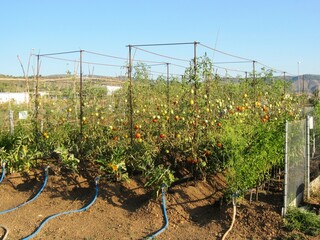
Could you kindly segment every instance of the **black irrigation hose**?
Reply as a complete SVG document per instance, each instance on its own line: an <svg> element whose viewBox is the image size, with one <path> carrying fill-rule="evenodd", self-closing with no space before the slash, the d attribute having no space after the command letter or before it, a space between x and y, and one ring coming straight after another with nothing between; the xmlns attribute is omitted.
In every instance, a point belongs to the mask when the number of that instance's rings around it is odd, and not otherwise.
<svg viewBox="0 0 320 240"><path fill-rule="evenodd" d="M96 200L98 196L98 182L100 178L101 177L96 177L95 182L95 188L96 190L95 195L91 202L87 205L81 208L76 210L72 210L64 212L62 212L52 215L48 217L44 220L42 222L39 226L33 233L26 237L21 240L28 240L34 237L41 229L45 224L45 223L54 218L62 215L66 215L68 214L75 213L87 210Z"/></svg>
<svg viewBox="0 0 320 240"><path fill-rule="evenodd" d="M2 214L5 214L15 210L35 200L40 194L43 190L46 185L48 178L48 168L50 167L46 167L44 170L45 172L45 177L44 182L41 188L35 196L29 200L13 208L6 210L0 212L0 216Z"/></svg>
<svg viewBox="0 0 320 240"><path fill-rule="evenodd" d="M0 228L2 228L4 230L4 234L1 236L0 237L1 239L0 240L5 240L7 238L8 234L8 229L4 226L1 225Z"/></svg>

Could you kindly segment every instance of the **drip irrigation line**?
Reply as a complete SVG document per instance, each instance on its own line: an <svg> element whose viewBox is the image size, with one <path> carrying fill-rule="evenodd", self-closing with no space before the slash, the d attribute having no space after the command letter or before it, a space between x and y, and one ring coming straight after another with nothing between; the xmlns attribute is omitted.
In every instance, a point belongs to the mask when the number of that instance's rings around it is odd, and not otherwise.
<svg viewBox="0 0 320 240"><path fill-rule="evenodd" d="M8 236L8 232L9 232L7 228L6 227L1 225L0 228L2 228L4 231L4 233L1 237L0 235L1 239L2 240L6 240L7 236Z"/></svg>
<svg viewBox="0 0 320 240"><path fill-rule="evenodd" d="M143 63L144 62L157 64L161 65L166 63L158 61L146 60L136 59L132 59L132 62L139 62Z"/></svg>
<svg viewBox="0 0 320 240"><path fill-rule="evenodd" d="M167 73L168 72L164 72L149 70L146 71L150 74L154 73L160 75L166 75ZM174 73L170 73L170 75L182 76L181 75L181 74ZM149 64L148 66L150 66Z"/></svg>
<svg viewBox="0 0 320 240"><path fill-rule="evenodd" d="M178 64L170 63L170 65L179 67L183 68L187 68L187 66L183 66Z"/></svg>
<svg viewBox="0 0 320 240"><path fill-rule="evenodd" d="M116 67L118 67L122 68L127 67L125 65L121 65L111 64L107 64L101 63L91 62L83 61L84 64L101 65L100 66Z"/></svg>
<svg viewBox="0 0 320 240"><path fill-rule="evenodd" d="M150 67L155 66L159 66L169 64L171 63L162 62L162 63L148 64L146 65Z"/></svg>
<svg viewBox="0 0 320 240"><path fill-rule="evenodd" d="M199 43L199 45L200 45L207 48L225 55L240 59L245 60L242 62L231 62L229 63L239 63L254 62L258 63L263 66L270 69L275 71L276 72L283 72L281 73L286 72L278 69L276 69L274 68L262 63L258 61L253 60L246 58L231 54L228 53L217 49L215 48L210 47L206 45ZM225 64L230 62L222 62L221 63ZM217 64L218 64L218 62L214 63Z"/></svg>
<svg viewBox="0 0 320 240"><path fill-rule="evenodd" d="M165 223L163 227L155 233L146 239L149 240L153 239L164 231L166 230L166 229L169 225L169 223L166 210L165 192L165 190L166 186L164 183L162 186L162 209L164 217Z"/></svg>
<svg viewBox="0 0 320 240"><path fill-rule="evenodd" d="M84 52L92 54L106 57L111 58L123 60L128 60L127 58L114 56L100 53L90 51L84 50Z"/></svg>
<svg viewBox="0 0 320 240"><path fill-rule="evenodd" d="M72 62L80 62L79 60L75 60L64 58L54 57L49 54L45 55L40 55L40 56L53 59L65 61ZM90 52L92 51L85 51L84 49L84 52L93 54L107 57L124 60L128 61L128 59L123 57L118 57L104 54L100 53ZM109 66L122 67L126 67L123 65L108 64L102 63L90 62L86 61L81 61L84 63L99 65ZM133 59L132 60L132 61L139 62L146 62L159 64L163 64L163 62L147 60Z"/></svg>
<svg viewBox="0 0 320 240"><path fill-rule="evenodd" d="M242 63L252 63L252 61L229 61L227 62L212 62L215 64L227 64Z"/></svg>
<svg viewBox="0 0 320 240"><path fill-rule="evenodd" d="M173 57L165 55L160 54L150 51L140 48L136 46L133 45L131 46L137 49L151 54L162 57L174 60L186 62L190 62L189 60L178 58Z"/></svg>
<svg viewBox="0 0 320 240"><path fill-rule="evenodd" d="M127 66L124 65L110 64L102 63L92 62L86 61L82 61L83 64L88 64L104 66L114 67L118 67L122 68ZM78 63L81 61L76 59L75 60L64 58L62 58L50 56L45 55L43 57L57 60L69 62L74 62ZM154 61L144 60L140 60L136 59L131 61L140 62L145 62L152 63L160 65L166 64L164 62ZM126 58L125 60L127 60Z"/></svg>
<svg viewBox="0 0 320 240"><path fill-rule="evenodd" d="M234 225L236 216L236 198L238 195L238 193L235 193L235 195L234 193L232 197L233 201L232 199L233 205L233 213L232 222L229 228L225 233L222 238L222 240L226 240L225 239L229 233L232 229Z"/></svg>
<svg viewBox="0 0 320 240"><path fill-rule="evenodd" d="M156 66L167 65L168 64L174 66L181 67L182 68L186 68L188 67L184 66L168 62L158 62L160 63L150 64L145 65L151 67Z"/></svg>
<svg viewBox="0 0 320 240"><path fill-rule="evenodd" d="M44 56L43 57L52 59L64 61L71 62L79 62L79 60L75 60L74 58L74 60L70 59L57 57L49 56L46 55Z"/></svg>
<svg viewBox="0 0 320 240"><path fill-rule="evenodd" d="M46 185L48 178L48 168L50 167L46 167L44 170L45 173L45 177L44 182L42 186L36 195L29 200L13 208L6 210L0 212L0 216L2 214L5 214L15 210L35 200L40 194L43 190Z"/></svg>
<svg viewBox="0 0 320 240"><path fill-rule="evenodd" d="M75 51L70 51L62 52L52 53L44 54L34 55L37 56L49 56L52 55L50 56L55 55L70 54L71 53L78 53L84 50L77 50Z"/></svg>
<svg viewBox="0 0 320 240"><path fill-rule="evenodd" d="M182 45L187 45L196 44L194 43L198 44L200 42L193 41L195 42L186 42L170 43L163 43L147 44L141 44L131 45L127 45L127 47L131 46L132 47L141 47L156 46L167 46Z"/></svg>
<svg viewBox="0 0 320 240"><path fill-rule="evenodd" d="M224 70L237 72L246 73L246 71L236 69L232 69L219 66L218 66L214 64L213 65L213 66L220 69L224 69Z"/></svg>
<svg viewBox="0 0 320 240"><path fill-rule="evenodd" d="M5 176L5 169L6 161L3 161L2 166L2 173L0 179L0 184L2 182Z"/></svg>
<svg viewBox="0 0 320 240"><path fill-rule="evenodd" d="M283 73L284 71L276 69L267 65L262 63L258 61L255 62L261 65L274 71L274 72L278 72Z"/></svg>
<svg viewBox="0 0 320 240"><path fill-rule="evenodd" d="M86 61L82 61L82 63L86 64L99 65L104 66L119 67L126 67L123 65L107 64L103 63L91 62ZM63 58L54 57L50 56L44 56L44 57L57 60L72 62L76 62L78 63L81 61L79 60L75 60Z"/></svg>
<svg viewBox="0 0 320 240"><path fill-rule="evenodd" d="M207 48L216 52L218 52L225 55L240 59L247 61L248 61L252 62L253 60L246 58L231 54L224 52L220 50L218 50L216 49L200 43L198 44L206 48Z"/></svg>
<svg viewBox="0 0 320 240"><path fill-rule="evenodd" d="M75 213L87 210L96 200L98 196L98 184L100 177L96 177L95 180L95 195L91 202L85 206L81 208L76 210L72 210L64 212L62 212L52 215L48 217L44 220L41 223L38 227L33 233L26 237L21 240L28 240L34 237L48 221L56 217L63 215L72 214L70 213Z"/></svg>
<svg viewBox="0 0 320 240"><path fill-rule="evenodd" d="M165 75L168 73L155 71L149 70L147 71L152 74L153 73L160 75L158 76ZM183 74L171 73L170 72L171 77L173 75L177 76L181 76Z"/></svg>

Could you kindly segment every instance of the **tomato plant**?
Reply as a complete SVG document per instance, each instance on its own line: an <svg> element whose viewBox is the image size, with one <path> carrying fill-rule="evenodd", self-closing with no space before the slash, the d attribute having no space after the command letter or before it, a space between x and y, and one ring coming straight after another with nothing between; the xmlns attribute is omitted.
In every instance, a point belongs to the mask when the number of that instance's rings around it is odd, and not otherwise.
<svg viewBox="0 0 320 240"><path fill-rule="evenodd" d="M131 92L129 81L124 82L121 89L109 96L103 84L87 79L83 85L83 103L79 102L80 85L72 75L69 83L54 84L47 82L42 88L52 93L38 99L38 107L33 109L27 122L29 127L17 126L14 135L1 133L1 157L10 159L11 169L20 170L36 166L38 157L50 157L53 152L58 152L64 160L64 164L75 171L79 165L84 166L91 165L108 175L116 181L135 174L139 174L146 179L148 187L158 191L163 183L169 185L176 179L191 175L196 178L204 178L219 171L224 172L228 180L228 192L243 191L263 182L267 178L271 168L275 166L283 167L283 158L284 124L286 120L294 120L302 117L301 104L306 99L289 92L284 92L288 85L273 75L272 71L263 70L260 74L236 81L230 81L217 75L210 59L206 55L197 59L195 67L192 61L181 80L170 76L169 82L162 76L155 80L150 79L148 66L141 63L135 65ZM1 111L14 106L7 104L0 104Z"/></svg>

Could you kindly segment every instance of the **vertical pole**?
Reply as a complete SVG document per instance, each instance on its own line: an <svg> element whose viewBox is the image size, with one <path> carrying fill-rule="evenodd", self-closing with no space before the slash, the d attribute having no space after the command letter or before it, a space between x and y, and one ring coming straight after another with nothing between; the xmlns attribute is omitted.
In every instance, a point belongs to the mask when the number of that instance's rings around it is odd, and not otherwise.
<svg viewBox="0 0 320 240"><path fill-rule="evenodd" d="M256 61L253 61L253 81L254 93L255 99L256 97L256 77L255 74L256 76L255 71L255 65Z"/></svg>
<svg viewBox="0 0 320 240"><path fill-rule="evenodd" d="M169 78L169 63L166 63L167 75L167 102L168 110L169 112L170 98L170 93Z"/></svg>
<svg viewBox="0 0 320 240"><path fill-rule="evenodd" d="M208 109L210 106L210 102L209 104L210 100L209 101L210 97L210 91L211 87L212 75L212 69L210 69L210 73L208 75L207 73L205 77L206 79L205 78L206 86L206 105Z"/></svg>
<svg viewBox="0 0 320 240"><path fill-rule="evenodd" d="M80 142L82 146L83 130L83 98L83 79L82 64L82 60L83 50L80 50L80 80L79 78L80 83L79 90L79 94L80 112Z"/></svg>
<svg viewBox="0 0 320 240"><path fill-rule="evenodd" d="M197 61L196 57L197 57L196 51L197 43L195 40L194 45L194 60L193 58L194 64L194 102L196 106L197 104L197 86L198 88L197 84L198 86L197 81Z"/></svg>
<svg viewBox="0 0 320 240"><path fill-rule="evenodd" d="M169 63L166 63L167 77L167 91L166 93L167 97L166 95L167 99L167 111L169 115L170 111L170 91L169 76ZM170 131L170 127L171 125L169 124L168 123L166 128L169 133Z"/></svg>
<svg viewBox="0 0 320 240"><path fill-rule="evenodd" d="M306 170L305 172L306 178L305 177L306 194L308 200L310 197L310 127L309 122L310 124L310 118L308 114L306 117L306 159L305 166Z"/></svg>
<svg viewBox="0 0 320 240"><path fill-rule="evenodd" d="M129 87L129 110L130 118L129 116L130 130L130 137L131 145L133 145L133 98L132 94L133 96L132 72L132 60L131 53L132 47L133 46L129 45L129 65L128 69Z"/></svg>
<svg viewBox="0 0 320 240"><path fill-rule="evenodd" d="M298 66L298 74L297 78L298 86L298 92L300 95L300 81L299 83L300 79L300 75L299 77L300 73L300 69L299 71L300 65L300 61L297 62Z"/></svg>
<svg viewBox="0 0 320 240"><path fill-rule="evenodd" d="M285 165L284 182L284 208L282 210L282 216L284 217L286 215L288 204L287 200L288 190L288 155L288 121L286 121L285 128Z"/></svg>
<svg viewBox="0 0 320 240"><path fill-rule="evenodd" d="M197 43L195 40L194 45L194 60L193 58L194 66L194 73L193 77L194 83L194 100L193 98L194 104L193 102L194 106L193 111L194 111L193 116L194 125L193 130L194 131L193 136L192 153L194 158L197 158L197 138L198 134L197 130L197 117L198 113L197 94L198 81L197 70L197 56L196 51Z"/></svg>
<svg viewBox="0 0 320 240"><path fill-rule="evenodd" d="M14 133L14 120L13 111L11 110L9 110L9 119L10 133L12 136Z"/></svg>
<svg viewBox="0 0 320 240"><path fill-rule="evenodd" d="M305 91L305 84L304 73L302 76L303 87L302 85L302 92L304 95Z"/></svg>
<svg viewBox="0 0 320 240"><path fill-rule="evenodd" d="M197 72L197 56L196 51L197 43L195 40L194 45L194 60L193 58L194 66L194 77L193 75L194 79L194 102L196 114L197 114L197 89L198 85ZM195 115L195 120L196 122L196 120L197 119ZM195 127L196 127L196 123L195 123Z"/></svg>
<svg viewBox="0 0 320 240"><path fill-rule="evenodd" d="M284 88L284 94L286 94L286 72L283 72Z"/></svg>
<svg viewBox="0 0 320 240"><path fill-rule="evenodd" d="M312 150L312 157L313 159L316 149L316 143L315 130L313 130L312 133L312 143L313 141ZM314 120L313 118L312 122Z"/></svg>
<svg viewBox="0 0 320 240"><path fill-rule="evenodd" d="M247 75L247 71L245 71L245 89L248 93L248 82Z"/></svg>
<svg viewBox="0 0 320 240"><path fill-rule="evenodd" d="M37 142L39 132L38 125L38 120L39 102L39 82L40 64L40 55L37 55L37 69L36 78L35 95L35 118L34 122L35 126L35 132L37 136L36 139Z"/></svg>

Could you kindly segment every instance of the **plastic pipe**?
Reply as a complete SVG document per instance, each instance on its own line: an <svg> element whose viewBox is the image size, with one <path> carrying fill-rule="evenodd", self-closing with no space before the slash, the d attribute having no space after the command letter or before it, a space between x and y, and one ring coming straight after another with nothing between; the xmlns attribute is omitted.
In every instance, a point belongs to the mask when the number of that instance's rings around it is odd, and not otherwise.
<svg viewBox="0 0 320 240"><path fill-rule="evenodd" d="M164 190L166 186L164 183L162 186L162 209L165 221L165 225L158 231L146 239L148 239L149 240L154 238L160 234L164 231L166 230L166 229L169 225L169 223L166 211L166 207L165 192Z"/></svg>
<svg viewBox="0 0 320 240"><path fill-rule="evenodd" d="M21 240L28 240L34 237L48 221L56 217L63 215L72 214L70 213L75 213L87 210L96 200L98 196L98 182L100 178L101 177L96 177L95 180L95 191L96 189L95 195L91 202L87 205L81 208L76 210L72 210L55 214L50 216L43 220L39 226L33 233L26 237Z"/></svg>
<svg viewBox="0 0 320 240"><path fill-rule="evenodd" d="M222 240L224 240L232 229L235 222L236 214L236 194L233 194L233 215L232 222L229 228L225 234L223 236Z"/></svg>
<svg viewBox="0 0 320 240"><path fill-rule="evenodd" d="M4 160L2 164L2 173L0 179L0 184L2 182L5 176L5 169L6 161Z"/></svg>
<svg viewBox="0 0 320 240"><path fill-rule="evenodd" d="M15 210L35 200L40 194L43 190L46 185L48 178L48 168L50 167L46 167L44 170L45 174L45 177L44 182L41 188L35 196L29 200L13 208L6 210L0 212L0 214L5 214Z"/></svg>
<svg viewBox="0 0 320 240"><path fill-rule="evenodd" d="M4 233L1 237L0 235L1 239L2 240L6 240L6 239L8 235L8 229L4 226L1 225L0 228L2 228L4 231Z"/></svg>

